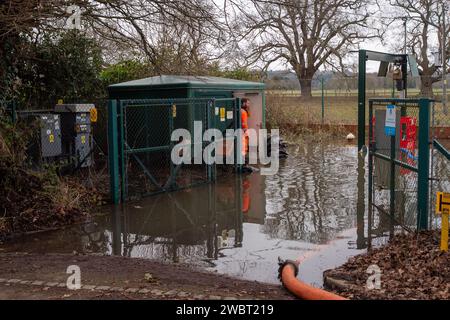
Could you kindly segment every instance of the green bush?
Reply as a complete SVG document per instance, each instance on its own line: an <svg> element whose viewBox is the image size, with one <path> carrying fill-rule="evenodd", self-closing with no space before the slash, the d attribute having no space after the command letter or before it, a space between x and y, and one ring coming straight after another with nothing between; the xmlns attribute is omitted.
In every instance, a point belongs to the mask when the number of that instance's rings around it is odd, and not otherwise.
<svg viewBox="0 0 450 320"><path fill-rule="evenodd" d="M70 31L54 32L45 34L35 42L23 37L19 37L14 40L20 42L20 48L11 44L2 44L6 47L11 47L11 51L0 51L1 55L8 63L8 67L0 76L0 82L5 89L6 96L2 99L14 99L22 109L26 108L41 109L52 108L59 98L67 102L76 101L88 101L100 96L104 96L105 92L99 76L103 65L101 49L97 42L78 30L68 30ZM17 54L21 59L16 59Z"/></svg>
<svg viewBox="0 0 450 320"><path fill-rule="evenodd" d="M152 75L151 70L148 64L143 63L137 60L127 60L105 67L100 73L100 78L102 82L105 87L112 84L143 78L148 77Z"/></svg>

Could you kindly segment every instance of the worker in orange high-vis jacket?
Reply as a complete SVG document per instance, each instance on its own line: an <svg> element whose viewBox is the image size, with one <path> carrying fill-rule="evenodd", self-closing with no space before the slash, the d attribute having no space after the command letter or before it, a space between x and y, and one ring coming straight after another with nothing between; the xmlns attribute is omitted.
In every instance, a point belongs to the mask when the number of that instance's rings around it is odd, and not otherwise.
<svg viewBox="0 0 450 320"><path fill-rule="evenodd" d="M245 98L242 98L241 103L241 127L244 133L242 137L242 156L245 158L247 154L249 147L249 139L247 131L249 127L248 125L249 111L250 107L250 103L249 99Z"/></svg>

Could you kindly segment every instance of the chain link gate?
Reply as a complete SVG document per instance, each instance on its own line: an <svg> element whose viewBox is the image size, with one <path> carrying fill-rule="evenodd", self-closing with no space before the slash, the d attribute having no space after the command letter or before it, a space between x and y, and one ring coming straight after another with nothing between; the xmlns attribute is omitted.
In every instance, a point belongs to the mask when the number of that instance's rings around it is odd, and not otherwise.
<svg viewBox="0 0 450 320"><path fill-rule="evenodd" d="M368 198L369 220L374 227L371 232L378 235L388 232L392 235L397 227L411 231L413 229L428 229L429 177L430 152L429 141L430 119L430 106L432 101L428 99L369 99L369 156L368 160L369 172L369 189ZM386 135L385 130L386 113L388 105L395 105L395 134L391 136ZM378 213L376 222L374 212Z"/></svg>
<svg viewBox="0 0 450 320"><path fill-rule="evenodd" d="M450 112L444 106L442 102L436 102L438 101L432 103L431 114L431 138L432 146L430 170L431 179L430 190L430 211L429 224L432 229L439 229L441 220L440 216L436 215L436 192L450 192Z"/></svg>
<svg viewBox="0 0 450 320"><path fill-rule="evenodd" d="M197 99L181 99L109 100L109 119L117 119L117 121L109 121L109 149L112 201L117 204L120 199L124 201L168 191L173 191L192 187L214 181L216 176L216 164L208 164L202 156L205 149L211 142L202 140L206 129L217 129L223 133L228 129L236 129L240 127L240 99L231 98L227 99L211 99L199 98ZM174 164L171 158L172 151L176 144L190 145L192 158L191 164ZM171 141L172 133L177 129L185 129L190 135L191 141ZM193 158L201 151L201 162ZM234 138L234 147L238 139Z"/></svg>

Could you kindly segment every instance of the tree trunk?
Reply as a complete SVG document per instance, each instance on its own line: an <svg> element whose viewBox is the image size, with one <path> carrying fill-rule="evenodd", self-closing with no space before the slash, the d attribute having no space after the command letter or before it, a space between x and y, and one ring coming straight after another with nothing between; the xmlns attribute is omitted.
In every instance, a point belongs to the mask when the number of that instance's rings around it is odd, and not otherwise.
<svg viewBox="0 0 450 320"><path fill-rule="evenodd" d="M432 98L433 96L433 90L432 86L433 82L432 81L431 76L427 75L422 75L421 78L421 95L423 96Z"/></svg>
<svg viewBox="0 0 450 320"><path fill-rule="evenodd" d="M304 98L308 99L312 97L312 80L310 79L299 79L301 91L301 97Z"/></svg>

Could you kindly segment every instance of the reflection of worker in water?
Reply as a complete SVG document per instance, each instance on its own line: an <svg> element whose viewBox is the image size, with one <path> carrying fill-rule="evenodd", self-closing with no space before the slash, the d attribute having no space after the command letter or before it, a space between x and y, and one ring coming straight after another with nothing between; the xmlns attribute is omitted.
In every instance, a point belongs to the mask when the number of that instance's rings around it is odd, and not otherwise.
<svg viewBox="0 0 450 320"><path fill-rule="evenodd" d="M243 131L242 144L242 156L245 158L248 153L249 144L248 129L249 128L248 123L250 105L250 101L248 98L244 98L240 101L242 102L241 107L241 127Z"/></svg>
<svg viewBox="0 0 450 320"><path fill-rule="evenodd" d="M248 131L249 127L248 122L250 107L250 100L247 98L243 98L241 108L241 126L244 132L242 140L242 155L245 159L248 154L249 148L249 140ZM248 213L250 206L250 181L248 177L244 177L242 181L242 212L246 215Z"/></svg>
<svg viewBox="0 0 450 320"><path fill-rule="evenodd" d="M243 178L242 185L242 212L245 214L247 214L250 208L250 181L248 177L249 176L247 176Z"/></svg>

